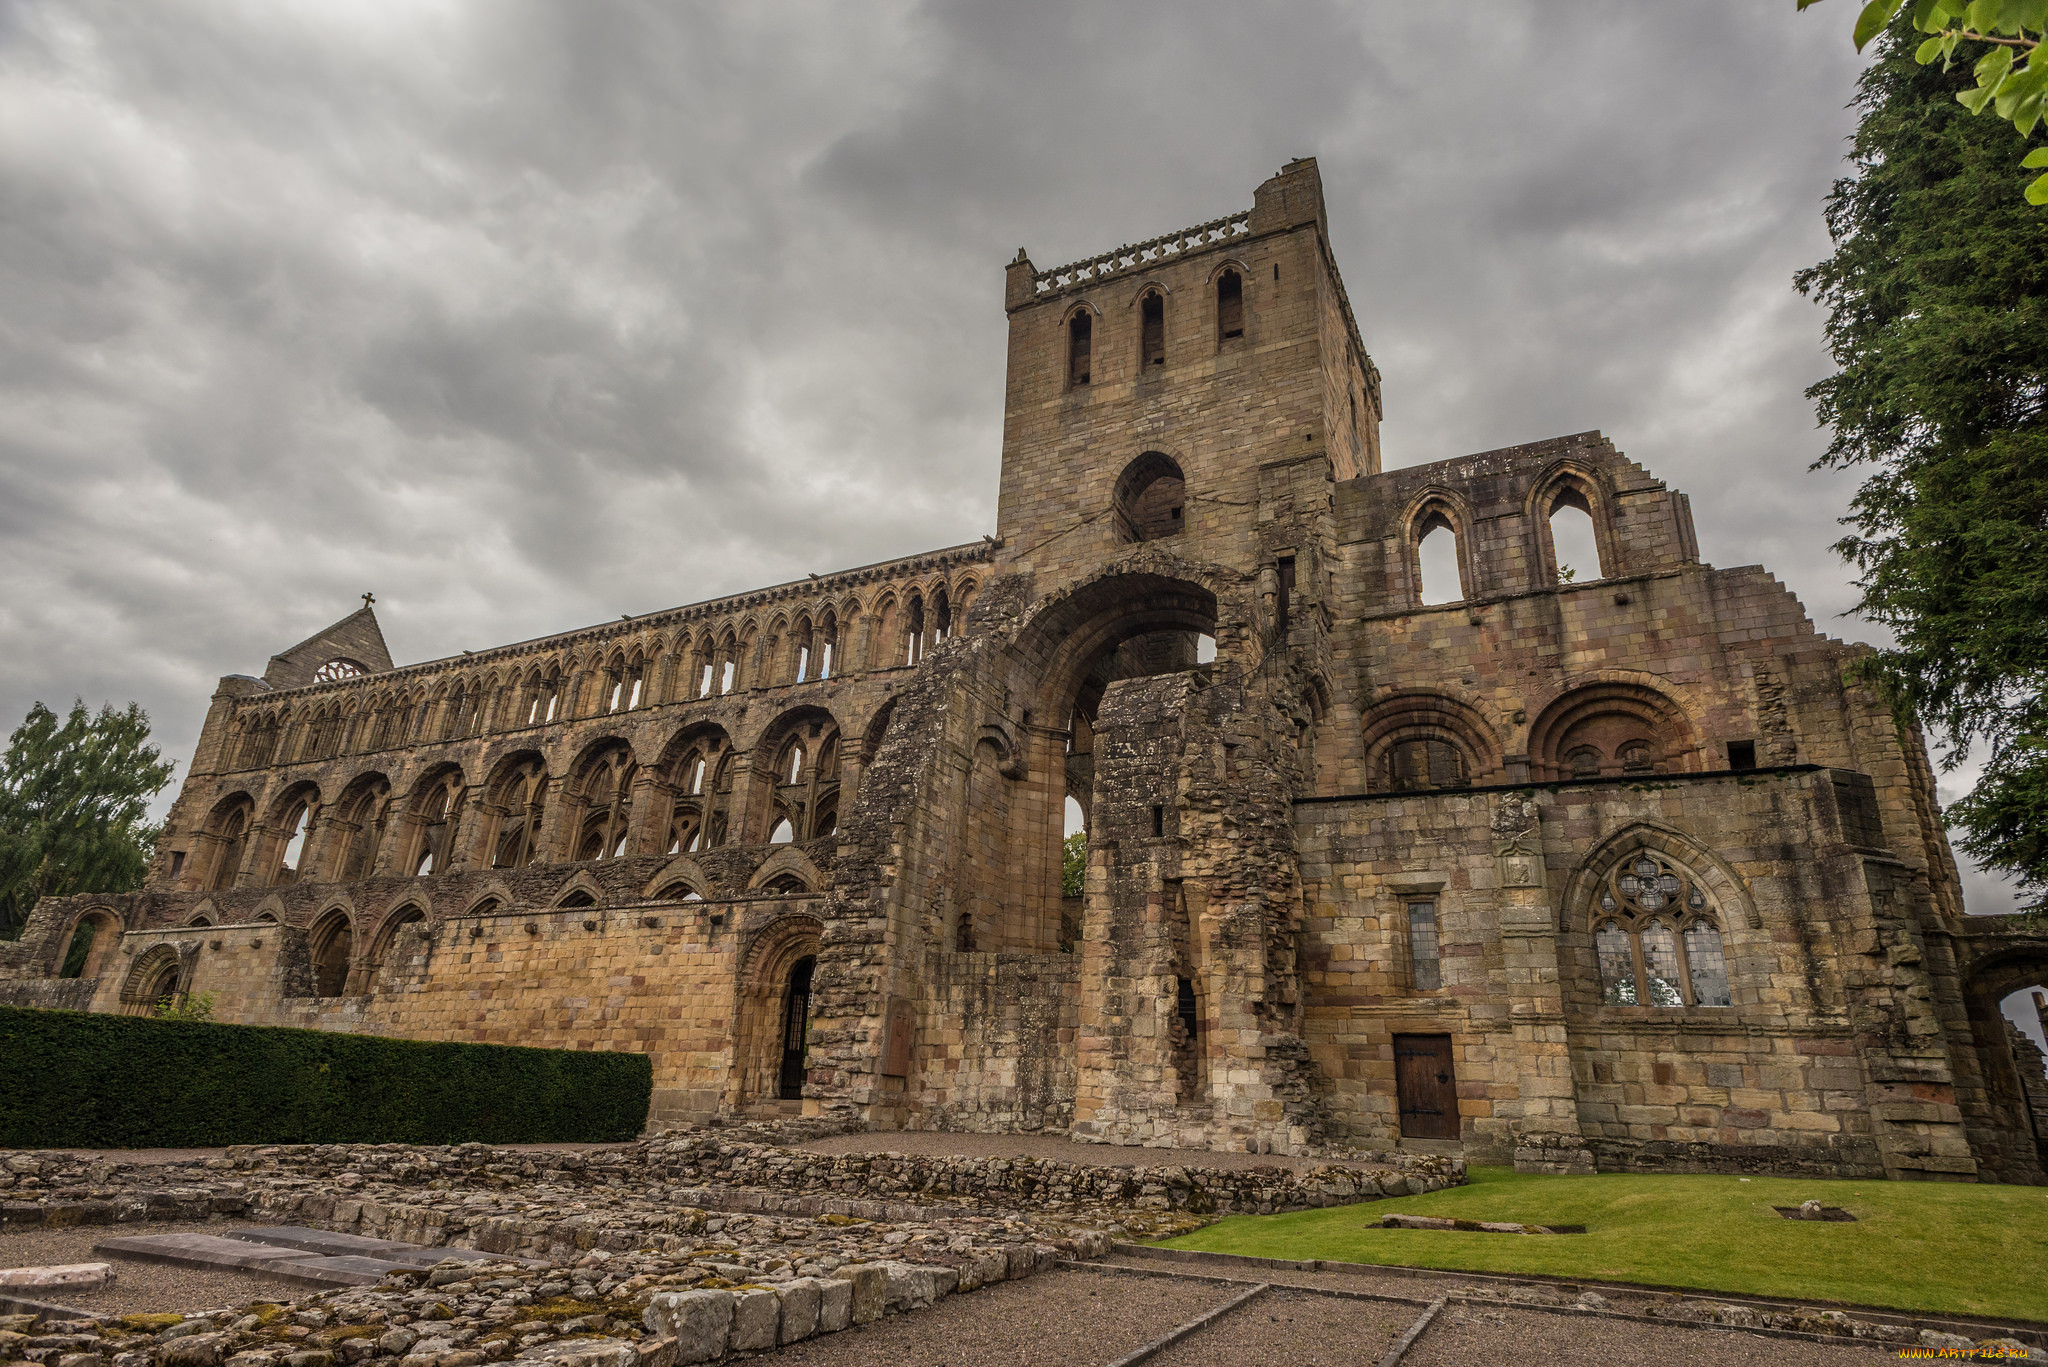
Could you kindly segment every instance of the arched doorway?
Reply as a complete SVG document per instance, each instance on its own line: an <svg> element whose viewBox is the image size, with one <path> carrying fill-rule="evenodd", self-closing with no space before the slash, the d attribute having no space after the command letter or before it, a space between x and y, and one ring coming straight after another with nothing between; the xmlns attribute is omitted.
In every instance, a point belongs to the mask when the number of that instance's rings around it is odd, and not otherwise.
<svg viewBox="0 0 2048 1367"><path fill-rule="evenodd" d="M801 913L782 917L762 930L745 956L739 979L729 1103L737 1108L799 1099L802 1095L809 1018L812 1007L822 924L816 917Z"/></svg>
<svg viewBox="0 0 2048 1367"><path fill-rule="evenodd" d="M182 964L178 952L172 946L159 944L141 954L132 967L120 993L122 1008L127 1014L153 1015L162 1007L176 1002L181 990Z"/></svg>
<svg viewBox="0 0 2048 1367"><path fill-rule="evenodd" d="M812 979L816 963L815 956L806 956L791 966L785 992L781 1053L777 1093L781 1100L801 1100L804 1078Z"/></svg>

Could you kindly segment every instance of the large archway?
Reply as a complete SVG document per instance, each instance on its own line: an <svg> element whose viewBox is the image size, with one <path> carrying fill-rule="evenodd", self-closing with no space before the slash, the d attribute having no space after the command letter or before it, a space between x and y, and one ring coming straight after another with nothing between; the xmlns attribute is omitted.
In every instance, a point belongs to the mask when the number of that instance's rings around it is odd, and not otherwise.
<svg viewBox="0 0 2048 1367"><path fill-rule="evenodd" d="M1970 964L1962 987L1974 1051L1980 1068L1983 1103L1973 1128L1972 1145L1983 1177L1994 1181L2040 1183L2048 1178L2048 1139L2033 1103L2045 1084L2022 1073L2021 1069L2038 1069L2041 1062L2013 1044L2014 1030L2002 1007L2005 999L2028 988L2048 991L2048 937L2003 945Z"/></svg>
<svg viewBox="0 0 2048 1367"><path fill-rule="evenodd" d="M1097 709L1110 685L1122 680L1197 669L1197 645L1204 636L1224 641L1216 668L1234 669L1233 643L1240 648L1248 632L1219 632L1219 596L1204 570L1156 559L1158 567L1114 570L1046 603L1005 652L1010 696L1024 702L1014 733L985 734L968 757L963 866L955 888L955 924L942 928L942 943L959 950L1052 953L1072 944L1072 935L1062 933L1064 850L1069 797L1087 813L1094 797L1093 740Z"/></svg>

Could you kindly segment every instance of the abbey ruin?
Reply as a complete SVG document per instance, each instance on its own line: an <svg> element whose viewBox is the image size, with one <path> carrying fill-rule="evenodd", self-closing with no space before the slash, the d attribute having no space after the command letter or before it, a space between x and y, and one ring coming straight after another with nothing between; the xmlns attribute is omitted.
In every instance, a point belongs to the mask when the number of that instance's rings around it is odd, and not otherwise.
<svg viewBox="0 0 2048 1367"><path fill-rule="evenodd" d="M471 654L394 667L369 606L246 674L222 678L144 891L46 901L0 963L0 1000L114 1012L211 991L221 1020L651 1054L657 1123L803 1114L876 1129L1044 1130L1094 1142L1303 1153L1327 1147L1403 1148L1553 1169L1746 1170L2040 1182L2044 1157L1997 1002L2048 975L2048 935L1965 912L1922 741L1844 673L1859 648L1826 638L1765 570L1702 564L1686 498L1592 432L1383 472L1380 385L1331 255L1316 164L1297 160L1258 188L1250 210L1055 270L1007 266L1009 349L998 524L987 540ZM1062 842L1070 797L1086 817L1085 889L1063 895ZM1455 540L1455 583L1425 596L1422 541ZM1561 567L1553 525L1589 525L1598 563Z"/></svg>

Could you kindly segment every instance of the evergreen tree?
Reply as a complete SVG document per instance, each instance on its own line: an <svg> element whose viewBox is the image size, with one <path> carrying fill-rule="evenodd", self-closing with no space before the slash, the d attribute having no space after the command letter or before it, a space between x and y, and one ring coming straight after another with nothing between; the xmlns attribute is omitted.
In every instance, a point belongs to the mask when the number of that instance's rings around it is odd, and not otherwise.
<svg viewBox="0 0 2048 1367"><path fill-rule="evenodd" d="M135 703L119 712L105 705L96 717L77 701L64 722L38 701L14 734L0 763L0 937L17 937L36 901L43 896L130 891L140 886L159 828L145 824L146 802L168 784L173 769L148 742L149 720Z"/></svg>
<svg viewBox="0 0 2048 1367"><path fill-rule="evenodd" d="M2048 522L2048 216L2029 207L2010 171L2027 144L2010 122L1976 118L1955 97L1976 85L1969 68L1916 63L1920 38L1903 15L1890 26L1860 87L1852 175L1836 183L1826 208L1834 255L1796 277L1797 288L1831 308L1827 334L1839 371L1808 391L1835 439L1819 466L1867 469L1837 549L1858 569L1862 614L1893 629L1897 643L1860 667L1908 715L1932 725L1947 768L1980 742L1990 757L1976 790L1946 813L1963 848L1988 866L2015 874L2033 907L2048 899Z"/></svg>

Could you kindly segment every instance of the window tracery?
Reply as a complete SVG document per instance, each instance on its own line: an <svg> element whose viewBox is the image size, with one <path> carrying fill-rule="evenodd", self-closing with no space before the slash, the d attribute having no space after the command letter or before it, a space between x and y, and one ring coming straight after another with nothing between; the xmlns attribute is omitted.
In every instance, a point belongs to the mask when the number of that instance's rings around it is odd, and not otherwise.
<svg viewBox="0 0 2048 1367"><path fill-rule="evenodd" d="M1656 853L1644 849L1617 863L1602 882L1596 901L1594 943L1600 971L1603 1004L1612 1006L1689 1007L1724 1007L1732 1004L1719 918L1713 899L1689 869Z"/></svg>

